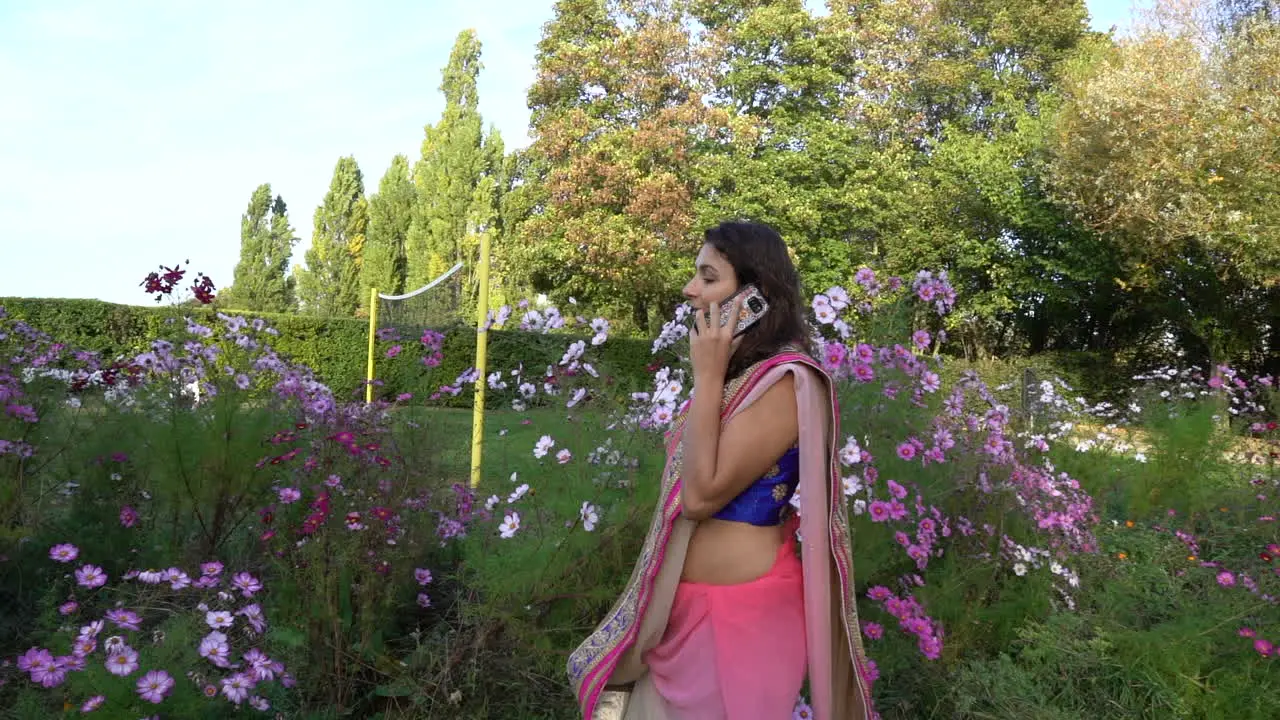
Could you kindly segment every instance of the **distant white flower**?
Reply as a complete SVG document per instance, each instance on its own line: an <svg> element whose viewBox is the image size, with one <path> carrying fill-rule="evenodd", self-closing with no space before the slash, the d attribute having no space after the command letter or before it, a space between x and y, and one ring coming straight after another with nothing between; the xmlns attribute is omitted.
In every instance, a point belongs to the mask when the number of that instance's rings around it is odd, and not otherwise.
<svg viewBox="0 0 1280 720"><path fill-rule="evenodd" d="M529 484L521 484L509 497L507 503L514 503L524 496L529 490Z"/></svg>
<svg viewBox="0 0 1280 720"><path fill-rule="evenodd" d="M598 521L598 516L596 508L585 500L580 510L580 516L582 520L584 529L588 532L593 531Z"/></svg>
<svg viewBox="0 0 1280 720"><path fill-rule="evenodd" d="M520 519L517 512L513 511L506 514L503 521L499 526L499 533L502 538L507 539L512 538L520 527Z"/></svg>
<svg viewBox="0 0 1280 720"><path fill-rule="evenodd" d="M562 366L577 362L583 355L585 351L585 341L578 340L570 345L564 354L559 364Z"/></svg>
<svg viewBox="0 0 1280 720"><path fill-rule="evenodd" d="M824 296L819 295L815 299L813 304L814 316L821 324L828 325L833 323L838 317L836 312L829 303ZM818 301L821 297L821 302Z"/></svg>
<svg viewBox="0 0 1280 720"><path fill-rule="evenodd" d="M863 490L863 486L859 477L855 475L851 475L842 479L845 496L851 496L855 495Z"/></svg>

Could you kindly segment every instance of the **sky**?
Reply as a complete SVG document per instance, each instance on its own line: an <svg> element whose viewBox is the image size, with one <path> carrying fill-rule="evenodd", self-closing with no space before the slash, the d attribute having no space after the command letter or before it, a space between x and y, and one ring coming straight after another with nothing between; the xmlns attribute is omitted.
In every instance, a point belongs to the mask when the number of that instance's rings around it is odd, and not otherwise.
<svg viewBox="0 0 1280 720"><path fill-rule="evenodd" d="M265 181L285 200L299 238L293 261L299 264L310 242L312 214L325 195L337 158L354 154L363 172L367 192L373 193L395 153L418 157L424 127L441 113L440 74L459 30L474 28L484 46L478 95L485 122L498 127L509 150L528 144L525 93L532 81L535 47L554 0L364 0L299 0L192 2L165 0L0 0L0 297L78 297L132 304L153 304L138 285L149 271L186 260L221 286L230 285L239 249L240 218L254 189ZM1125 29L1132 19L1131 0L1087 0L1094 30Z"/></svg>

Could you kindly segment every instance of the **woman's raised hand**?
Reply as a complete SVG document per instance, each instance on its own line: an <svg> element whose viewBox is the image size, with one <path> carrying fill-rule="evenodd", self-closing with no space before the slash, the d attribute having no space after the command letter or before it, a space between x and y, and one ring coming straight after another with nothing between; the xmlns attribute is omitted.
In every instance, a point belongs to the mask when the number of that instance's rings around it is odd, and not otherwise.
<svg viewBox="0 0 1280 720"><path fill-rule="evenodd" d="M696 385L699 379L704 377L708 380L723 381L728 367L729 361L740 340L733 337L742 308L742 297L734 298L726 325L720 326L720 303L712 302L707 313L694 312L693 331L690 335L690 351Z"/></svg>

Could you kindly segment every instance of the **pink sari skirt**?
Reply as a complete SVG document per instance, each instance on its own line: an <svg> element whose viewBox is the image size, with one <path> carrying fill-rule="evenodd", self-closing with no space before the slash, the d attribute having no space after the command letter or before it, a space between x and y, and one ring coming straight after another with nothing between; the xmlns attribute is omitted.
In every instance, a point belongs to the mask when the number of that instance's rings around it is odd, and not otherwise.
<svg viewBox="0 0 1280 720"><path fill-rule="evenodd" d="M791 717L807 671L803 576L792 527L787 527L786 540L780 548L770 571L760 578L741 584L723 585L683 582L678 585L666 630L659 644L643 656L653 686L671 717L695 720L784 720Z"/></svg>

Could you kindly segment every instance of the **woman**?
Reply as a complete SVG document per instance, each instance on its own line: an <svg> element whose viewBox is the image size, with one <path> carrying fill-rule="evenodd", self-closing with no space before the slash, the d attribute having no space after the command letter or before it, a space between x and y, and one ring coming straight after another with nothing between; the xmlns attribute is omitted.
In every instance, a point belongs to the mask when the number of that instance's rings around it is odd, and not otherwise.
<svg viewBox="0 0 1280 720"><path fill-rule="evenodd" d="M777 232L761 224L729 221L707 231L696 261L696 274L683 291L695 311L690 343L694 382L692 395L668 436L668 455L659 502L643 548L626 589L599 627L569 658L568 672L585 718L643 720L778 720L789 718L807 673L816 720L867 720L872 714L853 593L853 574L845 508L835 453L838 418L831 381L805 351L806 335L798 275ZM741 338L733 339L734 320L720 327L720 305L747 283L757 286L770 308ZM791 512L790 499L798 490L800 517ZM741 300L733 299L730 319L737 319ZM796 527L804 541L796 558Z"/></svg>

